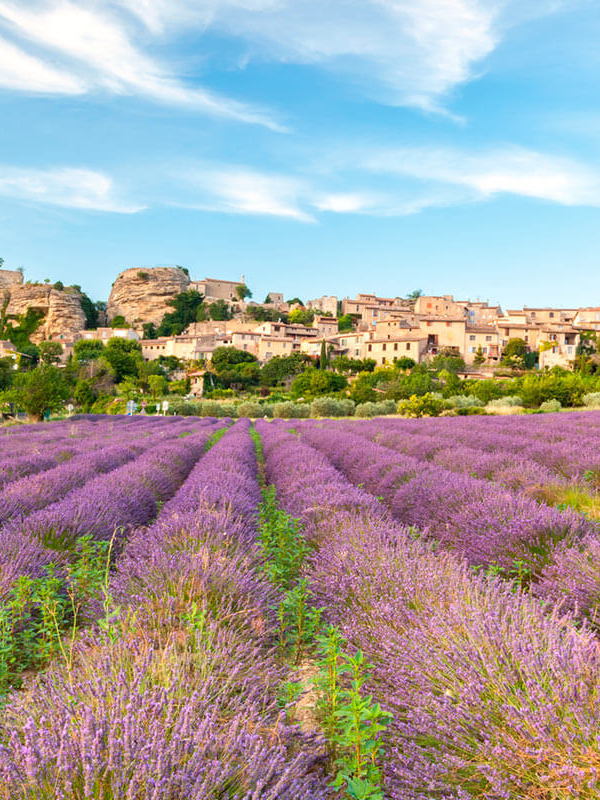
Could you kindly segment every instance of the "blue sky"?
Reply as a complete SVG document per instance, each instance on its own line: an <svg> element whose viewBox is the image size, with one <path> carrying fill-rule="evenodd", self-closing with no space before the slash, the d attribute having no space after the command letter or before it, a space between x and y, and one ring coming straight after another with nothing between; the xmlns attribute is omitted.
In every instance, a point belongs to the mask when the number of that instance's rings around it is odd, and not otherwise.
<svg viewBox="0 0 600 800"><path fill-rule="evenodd" d="M271 290L307 298L324 294L353 295L360 290L400 296L413 289L500 302L504 305L600 305L600 5L593 0L112 0L0 0L0 254L9 268L24 266L26 278L80 283L94 299L105 299L119 270L138 265L182 264L196 277L245 278L259 301Z"/></svg>

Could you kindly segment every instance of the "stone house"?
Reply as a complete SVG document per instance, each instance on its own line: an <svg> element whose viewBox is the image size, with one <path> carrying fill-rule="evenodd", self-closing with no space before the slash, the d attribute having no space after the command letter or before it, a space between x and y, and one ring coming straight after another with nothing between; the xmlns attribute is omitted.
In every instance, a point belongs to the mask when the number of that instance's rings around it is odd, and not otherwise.
<svg viewBox="0 0 600 800"><path fill-rule="evenodd" d="M230 302L234 301L239 303L239 298L236 290L239 285L245 283L243 274L240 281L231 281L220 279L205 278L205 279L191 282L189 288L194 289L204 295L204 297L210 300L217 300L221 299Z"/></svg>
<svg viewBox="0 0 600 800"><path fill-rule="evenodd" d="M336 335L338 331L338 323L336 317L331 317L318 315L314 317L313 328L316 329L318 336L322 338Z"/></svg>
<svg viewBox="0 0 600 800"><path fill-rule="evenodd" d="M418 320L420 333L427 339L426 356L434 356L441 351L450 351L464 357L466 322L465 316L448 317L443 316L426 316Z"/></svg>
<svg viewBox="0 0 600 800"><path fill-rule="evenodd" d="M463 356L465 363L469 365L473 364L476 355L480 347L482 353L485 357L486 361L497 362L501 356L500 335L496 327L491 325L467 325L465 329L465 343Z"/></svg>
<svg viewBox="0 0 600 800"><path fill-rule="evenodd" d="M378 366L388 365L402 357L408 357L419 363L422 359L427 349L428 341L427 337L418 332L406 332L393 339L374 337L364 341L364 357L375 360Z"/></svg>
<svg viewBox="0 0 600 800"><path fill-rule="evenodd" d="M88 340L99 340L105 342L113 338L122 338L130 340L139 340L140 336L138 332L132 328L124 328L98 327L99 328L88 330L81 330L77 337Z"/></svg>

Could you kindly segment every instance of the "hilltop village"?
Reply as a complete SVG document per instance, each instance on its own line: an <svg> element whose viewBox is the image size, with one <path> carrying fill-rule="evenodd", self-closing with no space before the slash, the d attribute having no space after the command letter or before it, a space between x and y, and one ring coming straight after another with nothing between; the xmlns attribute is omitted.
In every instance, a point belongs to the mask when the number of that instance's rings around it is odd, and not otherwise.
<svg viewBox="0 0 600 800"><path fill-rule="evenodd" d="M32 341L55 340L63 346L62 360L67 360L79 338L107 341L114 336L139 341L145 361L172 355L183 361L209 361L216 347L232 346L250 353L263 363L274 357L300 353L317 358L325 341L332 357L343 356L355 359L373 359L377 365L390 364L404 355L419 363L441 352L459 355L467 366L492 366L499 363L510 339L522 339L530 352L539 352L539 367L572 366L583 332L600 329L600 307L503 309L487 302L455 299L450 295L437 296L381 297L371 293L359 293L355 298L330 296L303 300L299 298L287 299L279 292L270 292L261 304L251 298L243 276L237 281L207 278L194 281L183 268L160 267L125 270L115 280L107 305L100 310L96 327L88 327L78 291L44 284L23 284L21 274L0 269L0 290L5 292L4 312L8 317L38 311L44 314L44 323L32 336ZM173 310L169 304L179 294L196 292L204 299L197 318L178 334L156 335L165 314ZM12 349L9 341L1 341L0 352Z"/></svg>
<svg viewBox="0 0 600 800"><path fill-rule="evenodd" d="M596 393L600 388L600 307L507 309L479 300L459 300L450 295L430 296L417 291L388 298L366 292L350 297L289 298L274 289L259 303L242 274L239 280L216 278L195 279L181 266L130 268L116 276L107 302L92 301L79 286L26 281L20 271L0 270L0 385L3 401L24 409L36 365L62 371L60 391L50 405L57 408L68 401L73 408L120 414L130 402L145 408L203 400L205 405L189 407L188 413L239 414L238 403L253 402L252 413L276 413L305 414L310 403L317 403L311 413L319 413L321 399L337 401L327 414L359 413L449 413L456 404L478 413L491 402L539 408L546 401L565 406L597 405ZM233 407L208 407L209 401L236 401ZM292 402L296 407L277 410L273 404Z"/></svg>

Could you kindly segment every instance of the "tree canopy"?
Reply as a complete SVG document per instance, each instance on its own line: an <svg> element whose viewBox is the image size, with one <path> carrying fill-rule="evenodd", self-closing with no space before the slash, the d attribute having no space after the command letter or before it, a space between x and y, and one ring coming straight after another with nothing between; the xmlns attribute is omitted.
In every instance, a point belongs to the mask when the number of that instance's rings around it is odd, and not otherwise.
<svg viewBox="0 0 600 800"><path fill-rule="evenodd" d="M203 302L205 297L197 291L192 289L180 293L167 302L174 310L165 314L156 332L158 337L167 336L180 335L188 326L197 319L197 313Z"/></svg>
<svg viewBox="0 0 600 800"><path fill-rule="evenodd" d="M25 411L33 421L40 421L47 411L53 411L60 408L69 395L69 388L60 369L51 365L43 364L27 372L15 375L13 386L2 394L2 400L14 402Z"/></svg>

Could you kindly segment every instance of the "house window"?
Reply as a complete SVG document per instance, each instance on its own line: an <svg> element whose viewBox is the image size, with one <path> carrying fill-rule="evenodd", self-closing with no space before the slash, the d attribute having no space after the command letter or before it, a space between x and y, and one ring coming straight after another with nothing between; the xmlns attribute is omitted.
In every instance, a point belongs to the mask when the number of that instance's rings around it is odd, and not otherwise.
<svg viewBox="0 0 600 800"><path fill-rule="evenodd" d="M487 343L492 341L492 339L491 335L486 335L485 339Z"/></svg>
<svg viewBox="0 0 600 800"><path fill-rule="evenodd" d="M550 318L554 318L555 314L554 316L554 312L550 312L549 315Z"/></svg>
<svg viewBox="0 0 600 800"><path fill-rule="evenodd" d="M368 351L371 352L372 350L372 344L369 344L368 347Z"/></svg>
<svg viewBox="0 0 600 800"><path fill-rule="evenodd" d="M384 356L382 359L382 364L385 364L386 363L386 359Z"/></svg>
<svg viewBox="0 0 600 800"><path fill-rule="evenodd" d="M398 349L398 343L394 343L394 350L397 351Z"/></svg>
<svg viewBox="0 0 600 800"><path fill-rule="evenodd" d="M386 344L385 342L382 346L382 350L385 351L386 351Z"/></svg>
<svg viewBox="0 0 600 800"><path fill-rule="evenodd" d="M411 345L409 344L411 343L406 343L406 350L410 350Z"/></svg>
<svg viewBox="0 0 600 800"><path fill-rule="evenodd" d="M470 341L474 341L476 340L476 336L474 335L470 335L469 338Z"/></svg>

